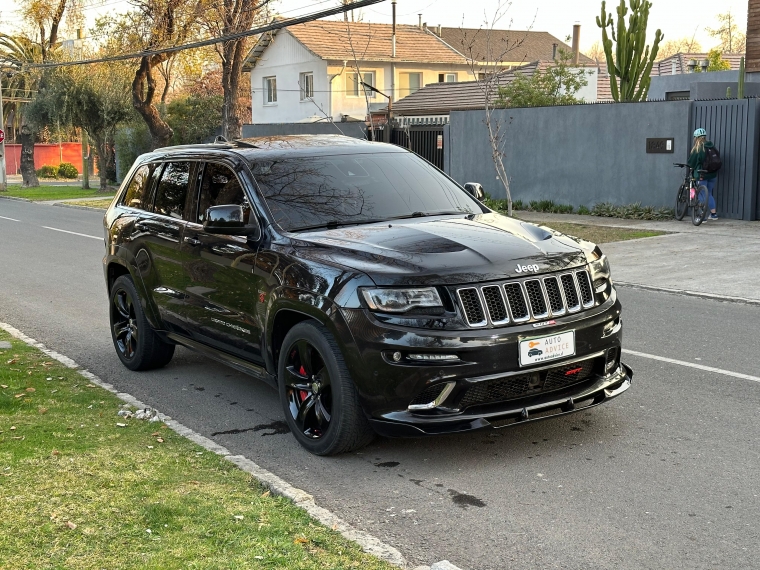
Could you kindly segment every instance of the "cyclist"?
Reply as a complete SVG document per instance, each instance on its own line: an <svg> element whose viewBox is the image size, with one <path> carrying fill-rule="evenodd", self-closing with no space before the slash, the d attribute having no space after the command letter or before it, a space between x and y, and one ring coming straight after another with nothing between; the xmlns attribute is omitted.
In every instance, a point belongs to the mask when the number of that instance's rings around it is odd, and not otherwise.
<svg viewBox="0 0 760 570"><path fill-rule="evenodd" d="M705 149L714 148L713 142L707 140L707 134L705 128L698 128L693 132L694 140L694 144L687 162L691 168L694 178L700 180L708 190L709 196L709 206L711 213L705 220L717 220L716 207L713 193L717 176L717 171L713 172L698 172L703 166L705 162Z"/></svg>

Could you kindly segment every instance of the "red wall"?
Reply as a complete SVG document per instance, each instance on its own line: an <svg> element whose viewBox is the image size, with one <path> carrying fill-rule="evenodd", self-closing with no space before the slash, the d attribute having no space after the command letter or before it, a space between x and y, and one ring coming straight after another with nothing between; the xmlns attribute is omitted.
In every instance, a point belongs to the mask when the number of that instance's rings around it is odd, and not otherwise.
<svg viewBox="0 0 760 570"><path fill-rule="evenodd" d="M35 169L38 169L45 165L57 166L63 162L68 162L74 165L80 174L82 173L82 148L80 143L69 142L59 144L35 144L34 149L34 155ZM6 144L6 169L8 175L20 174L20 162L21 144Z"/></svg>

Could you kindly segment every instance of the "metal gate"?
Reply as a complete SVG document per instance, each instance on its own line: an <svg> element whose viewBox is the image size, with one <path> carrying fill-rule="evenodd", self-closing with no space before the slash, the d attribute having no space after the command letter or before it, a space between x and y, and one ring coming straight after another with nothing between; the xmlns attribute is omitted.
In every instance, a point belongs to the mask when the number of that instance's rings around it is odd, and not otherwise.
<svg viewBox="0 0 760 570"><path fill-rule="evenodd" d="M443 171L444 167L443 134L443 126L411 126L402 128L394 128L391 132L391 143L409 149L427 160Z"/></svg>
<svg viewBox="0 0 760 570"><path fill-rule="evenodd" d="M715 191L716 205L719 215L728 218L748 220L760 219L760 201L758 197L758 139L760 133L760 116L758 99L695 101L692 106L691 131L699 127L706 128L708 135L708 139L713 141L721 154L722 167L718 175Z"/></svg>

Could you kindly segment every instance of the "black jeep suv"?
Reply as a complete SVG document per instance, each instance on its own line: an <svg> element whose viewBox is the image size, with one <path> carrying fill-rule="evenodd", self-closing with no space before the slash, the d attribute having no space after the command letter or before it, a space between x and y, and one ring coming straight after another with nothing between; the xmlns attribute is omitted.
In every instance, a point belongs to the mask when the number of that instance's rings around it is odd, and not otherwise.
<svg viewBox="0 0 760 570"><path fill-rule="evenodd" d="M103 262L109 294L112 337L119 359L132 371L166 366L179 343L268 382L279 391L285 418L298 442L320 456L345 452L367 444L374 435L412 436L508 426L598 405L628 390L633 372L621 362L621 310L605 255L594 244L494 213L447 176L416 155L399 147L336 136L292 136L160 149L138 158L105 216L106 252Z"/></svg>

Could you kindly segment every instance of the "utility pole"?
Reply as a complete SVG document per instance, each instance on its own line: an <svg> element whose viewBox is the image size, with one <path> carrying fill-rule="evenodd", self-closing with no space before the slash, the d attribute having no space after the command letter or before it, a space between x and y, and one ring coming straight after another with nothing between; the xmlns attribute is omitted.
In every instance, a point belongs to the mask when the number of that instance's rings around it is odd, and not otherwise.
<svg viewBox="0 0 760 570"><path fill-rule="evenodd" d="M392 139L392 103L395 96L395 91L396 87L395 78L396 71L395 67L396 49L396 10L397 4L396 0L392 0L392 58L390 67L391 69L391 82L390 95L388 103L388 113L387 122L385 126L384 142L390 143Z"/></svg>
<svg viewBox="0 0 760 570"><path fill-rule="evenodd" d="M5 140L4 133L5 129L3 117L3 106L2 83L0 78L0 130L3 134L0 144L0 192L7 192L6 165Z"/></svg>
<svg viewBox="0 0 760 570"><path fill-rule="evenodd" d="M82 189L90 189L89 182L89 149L88 136L86 130L82 128L82 176Z"/></svg>

